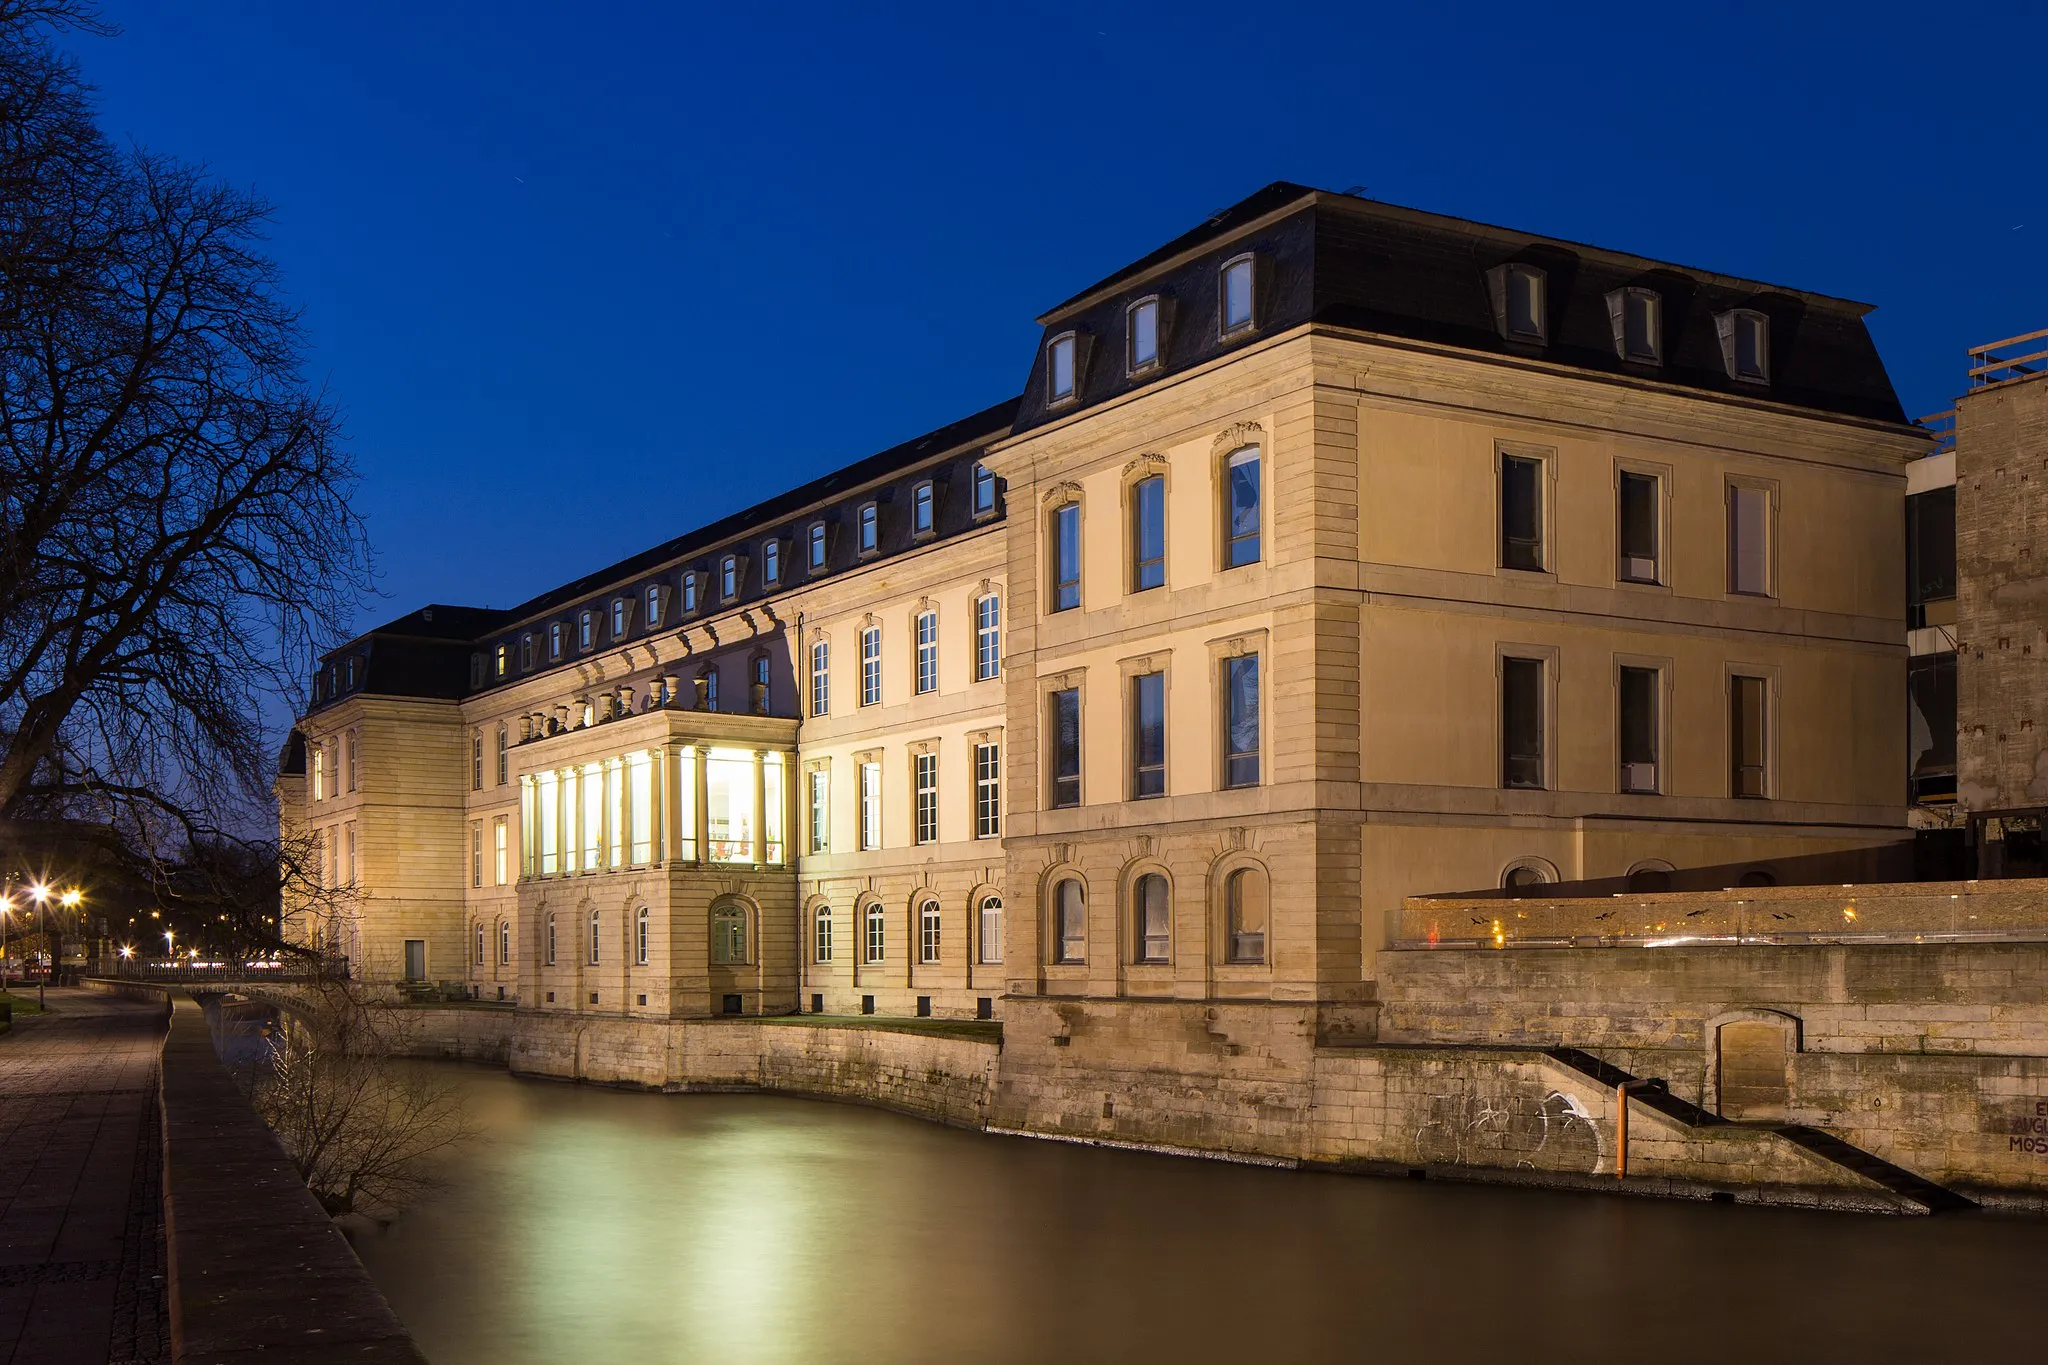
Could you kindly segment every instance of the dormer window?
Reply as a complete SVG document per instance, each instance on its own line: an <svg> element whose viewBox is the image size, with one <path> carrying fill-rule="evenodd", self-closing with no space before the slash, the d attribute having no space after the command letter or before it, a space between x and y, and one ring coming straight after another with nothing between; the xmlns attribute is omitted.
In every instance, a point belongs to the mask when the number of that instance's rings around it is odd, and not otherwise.
<svg viewBox="0 0 2048 1365"><path fill-rule="evenodd" d="M693 571L686 571L682 577L683 599L683 612L688 613L695 613L699 606L699 576Z"/></svg>
<svg viewBox="0 0 2048 1365"><path fill-rule="evenodd" d="M1661 297L1654 291L1643 288L1626 288L1610 292L1606 297L1616 353L1624 361L1654 365L1662 363L1662 334Z"/></svg>
<svg viewBox="0 0 2048 1365"><path fill-rule="evenodd" d="M739 583L739 567L737 555L728 554L723 557L720 564L720 588L722 600L732 602L738 595Z"/></svg>
<svg viewBox="0 0 2048 1365"><path fill-rule="evenodd" d="M648 629L657 628L661 623L663 613L662 590L659 584L649 584L645 590L645 616Z"/></svg>
<svg viewBox="0 0 2048 1365"><path fill-rule="evenodd" d="M1231 259L1223 265L1219 279L1221 335L1228 336L1251 327L1254 321L1254 259L1250 254Z"/></svg>
<svg viewBox="0 0 2048 1365"><path fill-rule="evenodd" d="M509 663L509 646L501 643L495 647L494 656L494 676L501 679L507 676Z"/></svg>
<svg viewBox="0 0 2048 1365"><path fill-rule="evenodd" d="M1136 375L1157 367L1160 362L1160 301L1156 295L1136 301L1127 308L1127 374Z"/></svg>
<svg viewBox="0 0 2048 1365"><path fill-rule="evenodd" d="M822 521L809 526L807 538L808 552L808 569L812 574L822 573L827 567L827 537L826 528Z"/></svg>
<svg viewBox="0 0 2048 1365"><path fill-rule="evenodd" d="M578 640L580 649L587 650L594 646L595 615L590 609L584 609L579 613L578 624Z"/></svg>
<svg viewBox="0 0 2048 1365"><path fill-rule="evenodd" d="M861 506L858 513L858 552L863 556L877 553L879 546L879 531L878 506L871 502Z"/></svg>
<svg viewBox="0 0 2048 1365"><path fill-rule="evenodd" d="M1526 264L1512 263L1500 269L1497 306L1504 334L1510 340L1541 342L1547 341L1546 274L1540 269Z"/></svg>
<svg viewBox="0 0 2048 1365"><path fill-rule="evenodd" d="M1073 401L1077 391L1078 340L1076 334L1069 332L1052 339L1047 348L1047 406L1053 406Z"/></svg>
<svg viewBox="0 0 2048 1365"><path fill-rule="evenodd" d="M779 539L771 538L763 542L762 549L764 583L768 585L779 585L781 581L780 546Z"/></svg>
<svg viewBox="0 0 2048 1365"><path fill-rule="evenodd" d="M1731 379L1762 384L1770 382L1769 318L1764 314L1752 309L1736 309L1717 314L1716 322L1726 370Z"/></svg>
<svg viewBox="0 0 2048 1365"><path fill-rule="evenodd" d="M471 655L470 666L470 685L472 689L479 688L483 685L485 670L485 658L480 652Z"/></svg>
<svg viewBox="0 0 2048 1365"><path fill-rule="evenodd" d="M522 672L530 671L534 664L534 636L530 633L526 633L521 636L520 643L520 668Z"/></svg>
<svg viewBox="0 0 2048 1365"><path fill-rule="evenodd" d="M928 480L917 483L913 492L913 505L912 528L914 538L932 535L934 528L934 485Z"/></svg>
<svg viewBox="0 0 2048 1365"><path fill-rule="evenodd" d="M972 512L976 518L992 515L996 507L996 476L984 465L978 462L973 467L972 488Z"/></svg>
<svg viewBox="0 0 2048 1365"><path fill-rule="evenodd" d="M344 661L345 688L352 691L356 685L356 658L352 656Z"/></svg>
<svg viewBox="0 0 2048 1365"><path fill-rule="evenodd" d="M564 627L560 622L549 624L549 657L551 661L559 660L562 656L564 644Z"/></svg>
<svg viewBox="0 0 2048 1365"><path fill-rule="evenodd" d="M610 635L613 640L623 639L627 635L629 618L629 602L623 598L617 598L611 603L610 614Z"/></svg>

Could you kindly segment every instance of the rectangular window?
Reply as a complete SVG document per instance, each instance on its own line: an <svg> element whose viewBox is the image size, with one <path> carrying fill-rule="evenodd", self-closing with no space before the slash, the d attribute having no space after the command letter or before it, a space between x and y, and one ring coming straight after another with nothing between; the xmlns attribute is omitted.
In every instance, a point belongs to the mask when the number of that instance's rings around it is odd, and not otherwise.
<svg viewBox="0 0 2048 1365"><path fill-rule="evenodd" d="M1503 454L1500 467L1500 565L1505 568L1539 571L1544 570L1543 521L1543 460Z"/></svg>
<svg viewBox="0 0 2048 1365"><path fill-rule="evenodd" d="M1754 486L1731 484L1728 488L1728 552L1730 591L1739 594L1766 596L1770 594L1770 534L1771 512L1769 489Z"/></svg>
<svg viewBox="0 0 2048 1365"><path fill-rule="evenodd" d="M786 815L784 788L784 758L779 752L763 755L761 766L764 861L775 866L787 862L784 836Z"/></svg>
<svg viewBox="0 0 2048 1365"><path fill-rule="evenodd" d="M662 616L661 588L657 585L649 585L645 590L644 597L646 625L650 630L661 626Z"/></svg>
<svg viewBox="0 0 2048 1365"><path fill-rule="evenodd" d="M1505 658L1501 659L1501 738L1502 786L1519 789L1542 789L1545 784L1544 745L1544 663L1541 659Z"/></svg>
<svg viewBox="0 0 2048 1365"><path fill-rule="evenodd" d="M829 770L817 769L809 772L809 852L815 856L829 852Z"/></svg>
<svg viewBox="0 0 2048 1365"><path fill-rule="evenodd" d="M972 479L972 510L976 518L994 513L996 504L996 476L984 465L978 462L973 466Z"/></svg>
<svg viewBox="0 0 2048 1365"><path fill-rule="evenodd" d="M649 925L650 917L648 911L644 908L637 913L635 931L635 960L637 965L646 966L649 961Z"/></svg>
<svg viewBox="0 0 2048 1365"><path fill-rule="evenodd" d="M493 820L494 885L505 886L509 879L509 822L507 816L498 816Z"/></svg>
<svg viewBox="0 0 2048 1365"><path fill-rule="evenodd" d="M756 850L755 814L756 810L756 764L752 755L742 751L713 749L705 757L706 822L710 843L708 855L713 862L750 863L762 861Z"/></svg>
<svg viewBox="0 0 2048 1365"><path fill-rule="evenodd" d="M1129 373L1136 374L1157 365L1159 361L1159 302L1156 297L1141 300L1131 306L1127 313L1127 334L1128 338L1127 367Z"/></svg>
<svg viewBox="0 0 2048 1365"><path fill-rule="evenodd" d="M1767 382L1769 377L1769 324L1766 315L1739 309L1728 316L1730 329L1728 358L1732 377L1758 382Z"/></svg>
<svg viewBox="0 0 2048 1365"><path fill-rule="evenodd" d="M561 623L551 623L549 627L549 656L551 660L559 660L562 654L564 629Z"/></svg>
<svg viewBox="0 0 2048 1365"><path fill-rule="evenodd" d="M1131 489L1132 592L1163 587L1165 580L1165 510L1163 477L1155 476L1138 481Z"/></svg>
<svg viewBox="0 0 2048 1365"><path fill-rule="evenodd" d="M859 765L860 819L860 847L864 850L881 848L881 768L878 762L865 762Z"/></svg>
<svg viewBox="0 0 2048 1365"><path fill-rule="evenodd" d="M936 754L924 753L914 755L914 842L920 845L934 843L938 838L938 763Z"/></svg>
<svg viewBox="0 0 2048 1365"><path fill-rule="evenodd" d="M979 957L982 964L999 964L1003 961L1002 944L1002 902L999 896L985 895L979 904Z"/></svg>
<svg viewBox="0 0 2048 1365"><path fill-rule="evenodd" d="M1081 605L1081 545L1079 538L1080 506L1076 503L1069 503L1057 509L1052 516L1053 564L1053 611L1062 611L1077 608Z"/></svg>
<svg viewBox="0 0 2048 1365"><path fill-rule="evenodd" d="M1000 833L1000 746L996 743L982 743L974 745L975 809L975 833L977 838L997 837Z"/></svg>
<svg viewBox="0 0 2048 1365"><path fill-rule="evenodd" d="M471 875L473 888L481 888L484 883L484 859L483 828L481 822L472 822L471 831Z"/></svg>
<svg viewBox="0 0 2048 1365"><path fill-rule="evenodd" d="M1620 669L1618 681L1620 784L1621 792L1650 794L1659 791L1658 759L1660 731L1659 708L1660 681L1658 669L1625 666Z"/></svg>
<svg viewBox="0 0 2048 1365"><path fill-rule="evenodd" d="M1078 806L1081 802L1081 772L1080 739L1081 711L1079 689L1069 688L1050 694L1049 705L1050 712L1048 729L1051 737L1051 805L1056 808Z"/></svg>
<svg viewBox="0 0 2048 1365"><path fill-rule="evenodd" d="M522 672L531 670L534 665L534 637L530 633L521 635L519 665Z"/></svg>
<svg viewBox="0 0 2048 1365"><path fill-rule="evenodd" d="M1260 451L1256 446L1233 453L1228 459L1225 472L1227 507L1225 531L1225 568L1232 568L1258 562L1261 557L1261 484Z"/></svg>
<svg viewBox="0 0 2048 1365"><path fill-rule="evenodd" d="M1511 264L1506 271L1506 325L1510 336L1517 339L1541 341L1546 337L1545 276L1541 269Z"/></svg>
<svg viewBox="0 0 2048 1365"><path fill-rule="evenodd" d="M738 564L737 557L733 555L722 556L720 568L722 598L726 601L732 601L738 594Z"/></svg>
<svg viewBox="0 0 2048 1365"><path fill-rule="evenodd" d="M915 691L920 694L935 692L938 686L938 635L936 612L925 612L916 617L916 648Z"/></svg>
<svg viewBox="0 0 2048 1365"><path fill-rule="evenodd" d="M1914 629L1956 623L1956 489L1952 486L1907 496L1907 523L1908 627Z"/></svg>
<svg viewBox="0 0 2048 1365"><path fill-rule="evenodd" d="M1957 744L1957 712L1956 653L1948 652L1914 658L1909 665L1908 682L1909 703L1908 748L1911 799L1916 803L1952 801L1956 792Z"/></svg>
<svg viewBox="0 0 2048 1365"><path fill-rule="evenodd" d="M560 848L560 784L556 773L549 772L539 775L537 806L540 850L539 876L554 876L562 867Z"/></svg>
<svg viewBox="0 0 2048 1365"><path fill-rule="evenodd" d="M1221 327L1225 335L1252 325L1254 317L1253 276L1253 260L1249 257L1241 257L1226 264L1223 268L1220 281L1221 303Z"/></svg>
<svg viewBox="0 0 2048 1365"><path fill-rule="evenodd" d="M1656 364L1661 362L1661 300L1655 291L1632 288L1620 291L1618 300L1610 296L1610 310L1619 305L1618 343L1622 359L1640 363Z"/></svg>
<svg viewBox="0 0 2048 1365"><path fill-rule="evenodd" d="M870 503L861 507L858 514L858 552L863 555L875 553L879 547L879 517L877 505Z"/></svg>
<svg viewBox="0 0 2048 1365"><path fill-rule="evenodd" d="M495 784L502 786L507 782L508 772L508 728L502 724L496 729L495 746Z"/></svg>
<svg viewBox="0 0 2048 1365"><path fill-rule="evenodd" d="M1053 339L1049 344L1047 359L1048 407L1072 400L1076 393L1076 337L1070 333Z"/></svg>
<svg viewBox="0 0 2048 1365"><path fill-rule="evenodd" d="M1261 778L1261 731L1259 707L1259 655L1249 654L1228 659L1224 663L1224 699L1225 731L1224 783L1231 788L1257 786Z"/></svg>
<svg viewBox="0 0 2048 1365"><path fill-rule="evenodd" d="M823 572L827 562L827 538L826 527L821 523L814 523L808 530L808 567L811 573Z"/></svg>
<svg viewBox="0 0 2048 1365"><path fill-rule="evenodd" d="M1166 793L1166 730L1164 674L1156 672L1135 676L1132 681L1131 703L1132 721L1132 796L1139 799L1162 796Z"/></svg>
<svg viewBox="0 0 2048 1365"><path fill-rule="evenodd" d="M861 706L873 706L881 703L881 630L877 625L861 630Z"/></svg>
<svg viewBox="0 0 2048 1365"><path fill-rule="evenodd" d="M358 789L361 741L359 732L352 732L344 736L345 775L346 791L353 792Z"/></svg>
<svg viewBox="0 0 2048 1365"><path fill-rule="evenodd" d="M827 641L820 640L813 643L811 650L811 711L814 717L829 715L829 645Z"/></svg>
<svg viewBox="0 0 2048 1365"><path fill-rule="evenodd" d="M916 484L913 493L913 508L912 527L914 537L932 534L935 525L934 512L934 486L929 480Z"/></svg>
<svg viewBox="0 0 2048 1365"><path fill-rule="evenodd" d="M1767 795L1767 763L1768 683L1766 678L1735 675L1730 678L1730 732L1731 796L1761 798Z"/></svg>
<svg viewBox="0 0 2048 1365"><path fill-rule="evenodd" d="M975 673L976 681L987 681L996 678L1000 672L1000 599L993 594L976 600L976 654Z"/></svg>
<svg viewBox="0 0 2048 1365"><path fill-rule="evenodd" d="M494 658L494 675L501 679L507 676L509 659L509 647L504 644L500 644L495 647Z"/></svg>
<svg viewBox="0 0 2048 1365"><path fill-rule="evenodd" d="M699 586L699 575L694 572L686 572L682 579L683 599L682 606L685 613L693 613L698 610Z"/></svg>
<svg viewBox="0 0 2048 1365"><path fill-rule="evenodd" d="M319 801L326 799L326 782L325 743L314 745L311 752L312 780L312 800Z"/></svg>
<svg viewBox="0 0 2048 1365"><path fill-rule="evenodd" d="M346 854L346 884L353 886L357 879L357 848L356 825L352 821L344 827Z"/></svg>
<svg viewBox="0 0 2048 1365"><path fill-rule="evenodd" d="M472 790L482 791L484 785L484 745L482 733L478 731L472 733Z"/></svg>
<svg viewBox="0 0 2048 1365"><path fill-rule="evenodd" d="M762 548L764 582L770 585L777 585L781 581L780 558L780 542L776 539L769 539L763 543Z"/></svg>
<svg viewBox="0 0 2048 1365"><path fill-rule="evenodd" d="M590 649L594 642L594 614L587 609L579 613L579 648L586 650Z"/></svg>
<svg viewBox="0 0 2048 1365"><path fill-rule="evenodd" d="M753 675L750 685L750 708L753 715L769 715L772 708L771 686L772 680L772 666L770 658L764 654L754 659L752 669Z"/></svg>
<svg viewBox="0 0 2048 1365"><path fill-rule="evenodd" d="M1618 494L1618 577L1625 582L1653 584L1660 582L1660 479L1655 475L1624 471L1619 474Z"/></svg>
<svg viewBox="0 0 2048 1365"><path fill-rule="evenodd" d="M615 599L611 605L611 638L615 641L624 638L628 631L628 604L625 599Z"/></svg>
<svg viewBox="0 0 2048 1365"><path fill-rule="evenodd" d="M655 857L654 763L649 753L641 752L627 757L628 801L630 812L630 842L629 859L633 864L643 866L650 864Z"/></svg>

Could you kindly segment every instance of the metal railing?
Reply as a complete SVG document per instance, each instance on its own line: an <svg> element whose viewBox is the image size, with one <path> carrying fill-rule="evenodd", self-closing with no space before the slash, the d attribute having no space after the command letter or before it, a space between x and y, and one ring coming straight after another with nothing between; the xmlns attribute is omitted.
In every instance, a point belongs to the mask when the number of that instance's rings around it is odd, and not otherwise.
<svg viewBox="0 0 2048 1365"><path fill-rule="evenodd" d="M1954 450L1956 434L1955 430L1956 414L1954 408L1913 419L1913 424L1928 432L1934 439L1934 444L1928 455L1937 455Z"/></svg>

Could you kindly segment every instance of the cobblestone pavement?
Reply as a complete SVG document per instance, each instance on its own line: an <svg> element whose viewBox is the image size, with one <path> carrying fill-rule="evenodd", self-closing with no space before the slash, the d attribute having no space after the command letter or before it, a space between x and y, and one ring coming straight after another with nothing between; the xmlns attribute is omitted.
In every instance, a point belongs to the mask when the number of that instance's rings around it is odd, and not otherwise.
<svg viewBox="0 0 2048 1365"><path fill-rule="evenodd" d="M16 1018L12 1032L0 1037L0 1365L141 1365L170 1361L161 1188L158 1071L163 1028L162 1008L76 989L48 993L49 1014Z"/></svg>

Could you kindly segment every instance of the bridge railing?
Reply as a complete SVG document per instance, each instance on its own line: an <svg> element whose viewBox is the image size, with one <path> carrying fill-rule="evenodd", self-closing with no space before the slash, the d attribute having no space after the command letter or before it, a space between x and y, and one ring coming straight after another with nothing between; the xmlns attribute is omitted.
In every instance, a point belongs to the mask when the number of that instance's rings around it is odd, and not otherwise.
<svg viewBox="0 0 2048 1365"><path fill-rule="evenodd" d="M244 962L215 962L121 961L102 974L119 979L171 984L278 982L299 982L319 980L345 980L348 976L348 962L343 959L330 961L257 960Z"/></svg>

